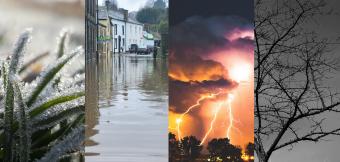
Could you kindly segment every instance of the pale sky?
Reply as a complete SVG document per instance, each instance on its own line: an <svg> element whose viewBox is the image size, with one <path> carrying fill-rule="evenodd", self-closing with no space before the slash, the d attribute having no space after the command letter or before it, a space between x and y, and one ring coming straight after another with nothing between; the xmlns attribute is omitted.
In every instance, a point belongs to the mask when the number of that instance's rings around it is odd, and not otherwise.
<svg viewBox="0 0 340 162"><path fill-rule="evenodd" d="M329 141L321 141L316 143L310 142L303 142L294 146L292 150L289 150L290 146L273 153L272 158L269 162L326 162L339 162L339 158L340 136L330 136L326 138ZM308 27L315 30L319 36L323 37L327 37L331 39L331 40L340 37L340 24L339 20L340 16L339 13L334 15L327 15L321 16L316 19L318 23L314 24L308 25ZM331 122L325 123L326 129L332 129L339 126L340 121L340 117L338 113L331 113L321 116L324 118L331 119ZM332 78L325 84L338 92L340 91L340 71L338 71L334 74L334 78ZM336 7L340 5L340 0L329 0L325 2L327 2L329 6L333 6L334 12L340 13L340 9ZM340 48L338 45L334 51L338 56L340 52ZM303 124L299 127L303 128Z"/></svg>
<svg viewBox="0 0 340 162"><path fill-rule="evenodd" d="M143 7L148 0L117 0L118 4L118 7L121 8L128 9L126 10L132 11L136 11L140 8ZM101 5L103 4L104 0L98 0L98 4Z"/></svg>

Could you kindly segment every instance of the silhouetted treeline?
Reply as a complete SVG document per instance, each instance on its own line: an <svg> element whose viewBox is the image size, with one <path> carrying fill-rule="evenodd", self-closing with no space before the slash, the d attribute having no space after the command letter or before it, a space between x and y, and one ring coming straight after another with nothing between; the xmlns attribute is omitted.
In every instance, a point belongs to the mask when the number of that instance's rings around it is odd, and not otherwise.
<svg viewBox="0 0 340 162"><path fill-rule="evenodd" d="M207 162L205 161L218 162L243 162L242 155L242 150L240 146L235 146L231 144L229 138L215 138L208 142L207 149L209 153L207 154L203 154L201 153L203 149L203 145L200 145L201 141L194 136L189 136L182 138L179 142L176 138L175 134L169 132L169 162L198 162L202 161ZM254 156L254 143L249 143L246 147L245 153L249 156ZM250 162L254 160L249 160Z"/></svg>

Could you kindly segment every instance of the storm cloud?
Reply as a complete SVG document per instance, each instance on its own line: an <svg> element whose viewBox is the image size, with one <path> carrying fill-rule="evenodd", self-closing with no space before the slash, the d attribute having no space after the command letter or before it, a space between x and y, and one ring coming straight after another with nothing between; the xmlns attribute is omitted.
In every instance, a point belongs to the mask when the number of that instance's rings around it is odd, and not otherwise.
<svg viewBox="0 0 340 162"><path fill-rule="evenodd" d="M192 17L178 25L171 28L170 33L170 47L171 53L177 57L180 57L184 55L193 55L203 56L208 55L214 52L228 50L237 48L238 49L246 49L249 47L253 47L253 26L247 21L239 17L213 17L209 18L197 17ZM249 31L249 35L242 36L241 33L245 31ZM238 36L234 34L239 34L240 36L236 37Z"/></svg>
<svg viewBox="0 0 340 162"><path fill-rule="evenodd" d="M217 17L192 17L175 26L171 27L170 31L169 48L169 105L170 113L175 116L184 112L193 105L197 105L194 110L190 111L186 116L185 123L181 127L185 134L193 135L201 139L204 135L210 125L212 114L219 103L226 101L229 94L240 86L235 77L231 73L231 68L238 64L246 65L248 64L252 65L253 61L253 46L254 42L253 27L248 21L238 17L221 16ZM225 128L220 124L225 124L225 118L224 114L228 113L226 109L221 109L221 118L216 121L221 125L220 129L215 129L213 133L215 137L225 137ZM247 106L240 104L239 111ZM201 101L202 97L211 96L213 93L213 97L206 98ZM174 117L169 116L171 121L175 122ZM198 105L197 101L200 101Z"/></svg>
<svg viewBox="0 0 340 162"><path fill-rule="evenodd" d="M239 17L232 17L227 16L223 17L212 17L208 18L198 17L192 17L181 23L171 28L170 33L169 52L170 50L169 65L169 75L170 79L169 84L170 106L172 111L177 112L183 112L186 108L194 103L201 95L205 94L223 92L227 93L230 90L237 87L237 83L229 77L227 68L222 60L214 59L214 57L231 55L233 50L242 52L237 52L238 55L249 55L249 50L253 50L253 39L252 35L253 27L245 20Z"/></svg>
<svg viewBox="0 0 340 162"><path fill-rule="evenodd" d="M252 27L248 22L237 17L213 17L209 18L193 17L170 29L170 58L170 66L169 73L173 80L174 79L185 81L198 81L209 80L228 79L228 71L223 63L223 60L215 59L230 54L236 51L237 55L243 54L251 60L253 56L249 54L249 50L253 50L253 40Z"/></svg>

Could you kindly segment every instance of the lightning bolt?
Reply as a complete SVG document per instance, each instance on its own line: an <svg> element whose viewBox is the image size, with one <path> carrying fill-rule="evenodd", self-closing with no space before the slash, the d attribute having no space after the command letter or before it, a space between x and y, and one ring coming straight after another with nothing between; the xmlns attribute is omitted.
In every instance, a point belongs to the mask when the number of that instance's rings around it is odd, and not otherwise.
<svg viewBox="0 0 340 162"><path fill-rule="evenodd" d="M209 135L212 130L218 114L221 108L224 103L220 103L219 105L215 110L213 119L210 124L210 128L209 129L204 136L200 144L200 145L204 145L203 144Z"/></svg>
<svg viewBox="0 0 340 162"><path fill-rule="evenodd" d="M177 130L177 134L180 141L182 138L180 128L180 126L183 120L183 117L191 111L191 110L200 105L200 102L206 99L214 98L215 97L222 93L220 91L219 93L207 95L204 95L199 98L194 105L190 106L185 112L181 114L179 118L176 119Z"/></svg>
<svg viewBox="0 0 340 162"><path fill-rule="evenodd" d="M213 118L210 123L210 126L208 130L205 134L200 144L201 145L203 145L206 140L209 136L211 132L214 128L214 125L218 116L219 113L222 107L227 103L227 108L229 119L229 124L227 130L226 136L230 139L230 133L233 127L234 117L233 115L231 103L234 98L234 96L233 94L229 94L227 99L225 100L227 101L221 102L219 103L214 112L214 114ZM183 117L187 114L193 109L201 105L201 102L206 99L210 99L215 97L221 94L223 92L219 92L219 93L201 96L196 102L196 103L188 108L185 112L181 114L179 118L176 119L176 124L177 134L180 141L182 139L181 130L181 124L183 121Z"/></svg>
<svg viewBox="0 0 340 162"><path fill-rule="evenodd" d="M234 98L235 97L231 94L229 94L228 97L227 101L228 105L227 109L228 107L229 121L229 125L227 129L227 138L230 139L231 139L230 136L231 128L233 128L233 119L234 121L233 116L231 103Z"/></svg>
<svg viewBox="0 0 340 162"><path fill-rule="evenodd" d="M227 129L227 138L230 139L230 132L232 127L233 129L233 115L232 111L231 102L234 98L235 97L231 94L229 94L227 100L228 105L227 109L228 107L229 121L229 125ZM203 145L205 141L213 129L214 125L215 122L218 114L220 110L225 103L225 102L221 103L220 103L218 107L216 109L214 113L214 115L213 119L210 124L210 128L209 129L204 136L200 144L201 145Z"/></svg>

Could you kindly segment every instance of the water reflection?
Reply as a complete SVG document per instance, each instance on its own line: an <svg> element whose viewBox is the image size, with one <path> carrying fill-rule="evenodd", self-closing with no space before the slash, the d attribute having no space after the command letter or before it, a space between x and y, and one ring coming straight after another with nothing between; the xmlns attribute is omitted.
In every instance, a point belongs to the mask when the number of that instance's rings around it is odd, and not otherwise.
<svg viewBox="0 0 340 162"><path fill-rule="evenodd" d="M92 124L96 126L90 129L96 133L88 139L97 144L86 147L87 155L98 155L96 156L87 156L85 160L93 162L100 162L104 161L111 162L137 162L146 161L151 162L153 161L158 162L167 161L168 144L167 143L168 125L167 121L168 103L168 89L167 60L162 58L156 59L145 56L100 56L98 63L98 77L99 99L98 103L100 116Z"/></svg>
<svg viewBox="0 0 340 162"><path fill-rule="evenodd" d="M94 128L98 123L97 117L99 116L98 104L98 85L97 70L96 61L91 60L86 62L86 78L85 82L86 88L86 93L85 100L86 100L85 104L86 110L86 119L85 117L86 127L85 134L86 138L85 142L85 146L93 146L99 144L96 142L89 138L98 133L98 130L94 129ZM93 153L87 152L87 155L91 154L95 154Z"/></svg>

